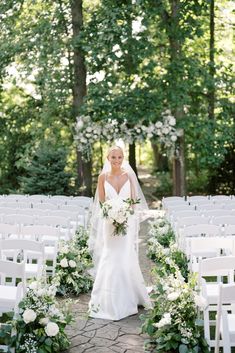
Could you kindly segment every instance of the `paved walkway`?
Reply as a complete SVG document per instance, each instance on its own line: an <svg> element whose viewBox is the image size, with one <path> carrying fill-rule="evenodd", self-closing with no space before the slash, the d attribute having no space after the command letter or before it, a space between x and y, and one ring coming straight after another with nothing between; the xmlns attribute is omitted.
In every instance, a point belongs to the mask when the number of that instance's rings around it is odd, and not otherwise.
<svg viewBox="0 0 235 353"><path fill-rule="evenodd" d="M138 315L134 315L123 319L119 321L112 321L88 318L87 315L88 304L90 296L88 294L79 296L79 302L74 305L74 313L76 317L76 322L71 325L67 330L71 341L71 345L69 350L65 353L143 353L144 351L143 347L146 336L141 333L141 322L139 318L140 314L144 313L144 309L140 308ZM148 225L146 220L141 226L140 235L140 239L139 254L140 264L145 280L147 286L151 285L152 281L151 274L152 263L146 256L146 249L147 231Z"/></svg>

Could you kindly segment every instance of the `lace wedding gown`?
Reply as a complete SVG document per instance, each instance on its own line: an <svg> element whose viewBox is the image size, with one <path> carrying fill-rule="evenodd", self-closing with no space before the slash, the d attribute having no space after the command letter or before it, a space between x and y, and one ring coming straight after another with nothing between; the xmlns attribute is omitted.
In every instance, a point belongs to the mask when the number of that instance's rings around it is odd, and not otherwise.
<svg viewBox="0 0 235 353"><path fill-rule="evenodd" d="M90 316L94 318L99 318L111 320L119 320L123 318L138 313L138 305L142 305L146 307L150 307L150 302L138 261L138 256L135 247L135 241L137 238L139 227L135 214L129 217L128 223L127 234L117 236L113 236L113 227L111 223L104 219L100 220L103 224L103 228L104 245L98 267L89 305ZM121 188L119 194L109 182L105 179L104 186L106 199L111 199L118 196L126 199L130 197L131 193L131 189L130 180L128 179Z"/></svg>

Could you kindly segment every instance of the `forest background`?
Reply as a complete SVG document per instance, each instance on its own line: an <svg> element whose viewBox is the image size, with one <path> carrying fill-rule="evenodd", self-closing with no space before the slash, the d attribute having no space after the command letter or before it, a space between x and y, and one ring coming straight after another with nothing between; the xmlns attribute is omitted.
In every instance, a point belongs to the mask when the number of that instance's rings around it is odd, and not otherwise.
<svg viewBox="0 0 235 353"><path fill-rule="evenodd" d="M120 125L125 121L130 128L140 122L145 126L162 120L162 113L169 108L176 119L176 127L183 132L177 141L175 151L169 151L155 138L140 142L134 135L128 146L129 160L134 169L141 165L158 178L157 196L195 194L235 194L235 169L233 65L234 61L233 32L235 7L233 1L221 0L74 0L2 0L0 7L0 194L9 193L85 194L90 196L113 132L92 144L91 159L85 159L78 147L75 128L77 116L88 116L92 122L105 122L115 118Z"/></svg>

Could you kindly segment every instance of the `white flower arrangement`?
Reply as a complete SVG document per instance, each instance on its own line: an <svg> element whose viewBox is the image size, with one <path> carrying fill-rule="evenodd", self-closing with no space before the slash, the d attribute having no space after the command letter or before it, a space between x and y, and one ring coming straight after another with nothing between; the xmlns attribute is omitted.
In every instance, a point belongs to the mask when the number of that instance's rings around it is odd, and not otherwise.
<svg viewBox="0 0 235 353"><path fill-rule="evenodd" d="M56 290L55 286L47 283L44 280L32 282L27 289L27 292L25 296L19 304L19 310L10 323L13 329L13 334L9 340L9 344L10 348L14 348L17 353L27 353L48 352L48 342L50 342L50 352L55 353L67 349L69 346L69 341L65 332L66 325L70 323L72 319L70 302L63 302L63 310L58 304L55 298Z"/></svg>
<svg viewBox="0 0 235 353"><path fill-rule="evenodd" d="M61 295L72 294L78 295L78 294L86 292L91 288L92 284L92 277L88 274L88 270L91 266L91 259L88 250L87 242L88 238L88 234L84 227L80 226L77 231L73 239L69 241L61 241L59 244L59 249L57 259L56 273L53 279L53 283L57 286L57 293Z"/></svg>
<svg viewBox="0 0 235 353"><path fill-rule="evenodd" d="M147 138L157 140L168 149L174 150L176 142L179 136L181 136L181 131L175 128L176 120L169 109L168 109L161 114L161 120L154 123L152 122L147 125L144 125L144 120L139 122L138 124L130 128L127 121L120 122L114 119L109 119L96 122L92 121L90 117L86 115L78 116L75 128L76 133L75 138L78 150L83 154L83 158L89 160L91 156L91 150L94 143L98 141L108 141L110 142L120 138L130 144L135 141L140 142L145 141Z"/></svg>
<svg viewBox="0 0 235 353"><path fill-rule="evenodd" d="M125 235L127 227L129 216L134 214L134 212L133 205L139 202L139 200L128 199L124 200L120 197L118 195L118 197L108 200L102 203L100 203L101 209L101 215L106 219L111 222L114 228L113 236L114 235Z"/></svg>
<svg viewBox="0 0 235 353"><path fill-rule="evenodd" d="M178 270L174 275L172 274L165 277L158 277L156 283L151 292L151 298L153 307L146 316L143 326L143 331L149 333L151 338L148 344L154 345L155 349L158 353L164 353L172 350L177 351L187 351L199 351L203 348L203 353L208 351L207 343L203 337L203 334L201 328L197 323L198 305L204 303L203 298L198 299L198 295L194 288L195 288L197 282L195 277L190 277L189 282L186 283Z"/></svg>
<svg viewBox="0 0 235 353"><path fill-rule="evenodd" d="M186 255L179 249L174 241L174 235L167 238L170 228L167 220L163 216L150 223L150 236L148 254L155 262L156 266L153 270L153 274L156 276L155 283L152 287L150 295L152 303L152 308L146 315L142 315L143 323L142 330L150 336L149 340L144 344L147 351L162 353L171 352L200 352L209 353L208 345L204 337L203 330L198 319L199 311L207 306L206 300L197 291L197 280L196 275L189 275Z"/></svg>

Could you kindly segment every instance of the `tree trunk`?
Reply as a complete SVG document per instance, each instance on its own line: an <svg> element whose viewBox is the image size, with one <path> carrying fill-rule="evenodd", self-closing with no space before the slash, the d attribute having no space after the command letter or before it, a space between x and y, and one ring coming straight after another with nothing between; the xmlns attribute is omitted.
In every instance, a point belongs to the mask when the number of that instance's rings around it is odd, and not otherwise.
<svg viewBox="0 0 235 353"><path fill-rule="evenodd" d="M160 148L159 150L159 146L155 143L151 142L152 150L153 150L154 168L155 171L163 171L161 172L167 171L169 170L168 165L168 158L162 154Z"/></svg>
<svg viewBox="0 0 235 353"><path fill-rule="evenodd" d="M214 83L215 75L215 56L214 58L215 50L215 7L214 0L210 0L210 36L209 53L209 57L210 61L209 66L210 81L210 85L208 93L208 114L210 119L214 120L215 116L215 81Z"/></svg>
<svg viewBox="0 0 235 353"><path fill-rule="evenodd" d="M73 90L72 88L73 96L73 113L75 118L80 113L84 98L87 92L86 89L86 70L84 53L79 45L74 44L74 50L73 56L74 64L74 71ZM78 185L83 195L92 196L92 179L91 168L92 164L91 161L86 162L82 160L82 154L77 149L77 162L78 164L77 169ZM82 29L83 23L83 7L82 9L83 1L81 0L71 0L72 27L73 33L73 37L74 43L76 42L79 36Z"/></svg>
<svg viewBox="0 0 235 353"><path fill-rule="evenodd" d="M183 135L179 137L179 149L177 150L175 155L173 159L173 195L180 196L185 196L186 194L185 172L185 163L184 142L184 135Z"/></svg>
<svg viewBox="0 0 235 353"><path fill-rule="evenodd" d="M173 195L182 196L186 194L185 164L185 153L183 131L182 132L182 137L179 137L178 150L173 159ZM169 19L174 29L169 36L170 52L170 56L173 72L176 68L177 71L178 64L181 60L182 54L182 50L180 41L175 35L176 31L180 31L180 27L178 21L179 17L180 5L180 0L170 0L171 10ZM173 113L177 121L183 118L184 114L183 106L178 106ZM182 77L178 77L178 82L181 82ZM173 86L178 84L172 81ZM177 72L176 78L179 74Z"/></svg>

